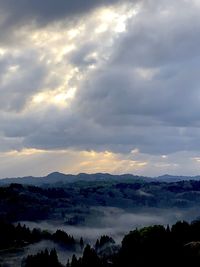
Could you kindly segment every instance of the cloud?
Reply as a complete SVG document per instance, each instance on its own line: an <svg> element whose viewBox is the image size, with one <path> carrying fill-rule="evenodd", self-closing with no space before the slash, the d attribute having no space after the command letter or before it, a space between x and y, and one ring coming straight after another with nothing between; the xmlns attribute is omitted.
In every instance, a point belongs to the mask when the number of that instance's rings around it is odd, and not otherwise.
<svg viewBox="0 0 200 267"><path fill-rule="evenodd" d="M126 32L117 39L114 51L106 65L96 71L91 78L84 83L76 100L79 112L107 129L113 130L113 139L117 139L119 144L129 145L129 149L135 145L144 152L153 153L172 153L177 151L198 149L198 141L193 135L193 130L198 131L199 123L198 115L200 111L199 106L199 76L198 72L199 66L199 31L200 21L198 17L199 7L186 1L180 6L179 2L162 1L162 3L149 1L149 5L143 5L135 16L130 19ZM121 139L119 140L117 133L121 133ZM152 11L155 6L156 13ZM181 12L177 13L178 7Z"/></svg>
<svg viewBox="0 0 200 267"><path fill-rule="evenodd" d="M0 0L1 15L0 26L1 32L0 37L0 43L5 44L13 43L12 39L16 40L20 31L29 28L33 28L44 27L55 22L61 21L67 18L66 25L73 27L76 22L82 19L84 15L87 17L90 13L98 8L103 7L107 7L115 5L120 3L120 0L87 0L83 2L82 0L71 1L59 0L58 1L50 0L47 2L42 2L38 0L19 0L16 5L16 1L12 0Z"/></svg>
<svg viewBox="0 0 200 267"><path fill-rule="evenodd" d="M138 116L147 116L159 122L168 121L172 124L172 121L177 119L176 124L190 122L194 119L199 107L198 102L198 76L199 58L198 43L200 39L196 38L199 34L199 26L200 22L197 18L198 12L194 7L193 11L186 15L188 8L184 7L180 10L185 13L181 15L177 15L177 4L168 11L168 1L157 15L153 14L151 9L142 11L135 17L131 20L126 32L117 42L116 48L108 64L94 74L92 78L83 85L88 90L81 90L80 103L83 107L83 111L96 115L96 120L100 123L101 117L111 116L109 123L112 123L114 115L132 119L129 115ZM102 113L92 112L99 102ZM193 103L189 110L189 114L185 108L188 103ZM162 13L169 12L168 16ZM91 105L87 105L90 101Z"/></svg>
<svg viewBox="0 0 200 267"><path fill-rule="evenodd" d="M15 150L34 149L54 152L65 150L74 151L78 156L85 159L85 170L90 171L94 162L83 157L82 151L101 153L109 152L117 155L116 165L125 167L125 163L129 164L129 157L132 150L139 149L142 159L138 158L136 162L151 162L141 168L146 172L153 172L150 163L159 171L169 168L180 173L181 169L171 163L160 163L160 155L184 155L185 162L187 158L198 157L199 145L199 115L200 111L199 78L199 56L200 33L199 4L195 1L156 1L83 1L48 1L48 4L40 1L24 1L0 0L0 9L2 13L0 24L0 140L2 152ZM190 166L194 166L190 160ZM188 166L188 170L193 170Z"/></svg>
<svg viewBox="0 0 200 267"><path fill-rule="evenodd" d="M0 85L0 109L5 111L6 110L18 110L22 109L30 96L34 93L41 89L40 87L43 82L47 69L44 65L38 62L38 55L36 51L32 50L28 51L27 50L21 54L16 55L8 53L9 54L1 58L0 59L0 65L2 65L2 69Z"/></svg>
<svg viewBox="0 0 200 267"><path fill-rule="evenodd" d="M58 150L23 149L19 151L15 150L0 153L1 165L0 163L1 174L1 178L2 178L8 175L10 177L35 175L33 176L45 176L47 173L54 172L56 169L65 173L71 173L76 174L81 172L90 173L98 172L115 173L119 173L136 171L140 169L148 163L141 160L134 159L129 156L123 157L123 155L117 154L112 153L107 151L102 152L88 151L76 151L68 149ZM13 165L11 169L9 169L9 165ZM42 166L38 169L37 166Z"/></svg>
<svg viewBox="0 0 200 267"><path fill-rule="evenodd" d="M101 6L108 6L120 2L116 0L102 0L98 1L88 0L84 2L80 0L72 1L59 0L57 1L49 0L48 3L37 0L19 0L17 6L15 0L1 0L0 4L2 9L9 18L10 18L12 14L12 20L15 21L20 20L24 18L28 19L34 17L44 21L51 21L55 19L59 19L68 16L72 17L75 15L80 15L91 10Z"/></svg>

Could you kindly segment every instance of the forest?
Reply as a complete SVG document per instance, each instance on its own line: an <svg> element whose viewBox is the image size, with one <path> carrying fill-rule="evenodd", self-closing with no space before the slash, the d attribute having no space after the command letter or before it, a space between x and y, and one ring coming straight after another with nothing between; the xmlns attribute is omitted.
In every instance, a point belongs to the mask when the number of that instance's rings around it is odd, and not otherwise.
<svg viewBox="0 0 200 267"><path fill-rule="evenodd" d="M103 180L99 179L92 181L81 181L70 183L66 183L44 184L40 186L25 185L13 183L4 185L0 187L0 218L12 222L23 220L33 221L37 220L58 219L63 220L67 223L76 225L85 221L85 215L91 212L90 208L95 206L110 207L115 207L129 210L145 208L172 208L185 209L199 206L200 202L200 181L193 181L195 180L173 182L169 183L160 181L152 181L148 182L141 180L108 180Z"/></svg>
<svg viewBox="0 0 200 267"><path fill-rule="evenodd" d="M39 266L58 267L107 267L111 266L115 267L148 266L198 266L200 263L200 220L195 220L190 223L183 221L179 221L171 226L155 225L132 230L128 234L124 236L120 246L117 251L111 250L115 245L115 241L110 236L103 236L93 244L84 244L83 240L78 241L83 251L82 256L78 257L74 254L71 259L66 259L65 265L59 262L57 251L53 249L49 251L48 248L34 255L30 255L22 260L22 267L35 267ZM61 242L63 246L73 247L76 243L73 237L61 231L57 230L55 234L50 234L48 231L44 232L34 229L31 231L27 226L15 225L1 222L0 226L1 246L1 250L13 246L23 246L29 243L44 239L52 239L56 242Z"/></svg>
<svg viewBox="0 0 200 267"><path fill-rule="evenodd" d="M45 184L38 186L11 183L0 186L0 266L17 266L27 267L42 266L55 267L59 266L76 267L85 267L96 266L107 267L158 266L194 266L200 263L200 222L199 218L200 190L200 182L192 180L171 182L135 180L126 179L122 180L117 179L109 180L95 179L91 181L79 181L68 183Z"/></svg>

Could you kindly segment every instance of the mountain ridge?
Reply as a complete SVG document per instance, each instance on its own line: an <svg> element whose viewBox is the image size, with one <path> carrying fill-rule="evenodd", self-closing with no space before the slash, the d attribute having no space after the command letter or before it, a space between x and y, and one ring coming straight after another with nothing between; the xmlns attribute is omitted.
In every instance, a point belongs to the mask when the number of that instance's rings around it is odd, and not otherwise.
<svg viewBox="0 0 200 267"><path fill-rule="evenodd" d="M128 180L144 180L148 179L147 177L128 174L115 175L107 173L93 173L95 174L80 173L76 175L74 174L66 174L58 172L53 172L45 176L39 177L30 176L20 177L4 178L0 179L0 185L14 183L24 184L31 185L52 184L59 183L71 183L81 181L85 181L89 182L92 181L117 180L121 181Z"/></svg>
<svg viewBox="0 0 200 267"><path fill-rule="evenodd" d="M38 177L30 176L19 177L5 178L0 179L0 185L15 183L31 185L53 184L60 183L70 183L82 181L92 182L93 181L114 181L116 180L120 182L127 181L131 180L129 181L135 182L133 181L152 182L174 182L194 180L200 180L200 176L180 176L165 174L160 176L154 177L141 176L132 174L121 174L117 175L108 173L97 173L89 174L85 173L73 174L67 174L55 171L55 172L50 173L45 176Z"/></svg>

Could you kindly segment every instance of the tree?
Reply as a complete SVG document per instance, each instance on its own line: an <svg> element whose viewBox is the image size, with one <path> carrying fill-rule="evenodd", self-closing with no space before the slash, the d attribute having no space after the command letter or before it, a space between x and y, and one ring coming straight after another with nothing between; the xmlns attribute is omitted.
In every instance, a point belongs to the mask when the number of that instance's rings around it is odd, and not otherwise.
<svg viewBox="0 0 200 267"><path fill-rule="evenodd" d="M80 246L82 250L84 246L84 242L82 236L80 239Z"/></svg>
<svg viewBox="0 0 200 267"><path fill-rule="evenodd" d="M76 254L73 254L71 263L71 267L79 267L79 264L77 259L75 255Z"/></svg>
<svg viewBox="0 0 200 267"><path fill-rule="evenodd" d="M97 255L94 249L93 249L88 245L87 245L84 250L83 256L82 259L82 265L80 266L85 267L98 267L102 266L101 263L101 261Z"/></svg>

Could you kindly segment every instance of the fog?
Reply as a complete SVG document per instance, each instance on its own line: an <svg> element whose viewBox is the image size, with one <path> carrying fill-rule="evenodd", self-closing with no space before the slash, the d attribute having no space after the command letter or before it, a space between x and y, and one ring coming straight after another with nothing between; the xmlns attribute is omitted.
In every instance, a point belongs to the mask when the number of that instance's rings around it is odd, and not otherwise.
<svg viewBox="0 0 200 267"><path fill-rule="evenodd" d="M200 208L182 209L157 209L153 208L141 209L137 209L134 211L127 211L119 208L111 207L95 207L91 209L91 213L95 215L87 221L87 217L84 225L75 225L77 226L67 225L60 221L50 221L32 222L22 221L19 223L25 224L32 229L37 228L54 232L59 229L65 231L79 241L80 237L83 237L85 243L89 243L93 246L98 238L102 235L109 235L115 240L116 244L120 244L125 234L134 229L156 224L170 225L179 220L185 220L190 221L196 219L200 214ZM59 259L63 264L67 263L68 258L71 258L74 253L79 257L82 253L79 248L75 251L71 251L51 241L42 241L35 244L29 245L22 249L15 249L0 252L0 265L4 267L14 266L16 267L21 266L21 260L31 254L35 254L46 248L49 250L55 248L57 251Z"/></svg>
<svg viewBox="0 0 200 267"><path fill-rule="evenodd" d="M46 229L53 232L59 229L63 230L69 234L74 236L74 238L79 239L83 237L84 241L93 245L96 241L101 235L108 235L112 237L118 245L120 244L124 235L135 228L139 228L155 224L170 225L174 223L179 220L185 220L189 221L194 219L200 215L200 208L194 208L182 210L178 209L158 209L152 208L137 210L133 212L123 210L123 209L112 207L94 207L91 212L94 212L95 216L87 225L87 219L85 225L67 225L57 221L27 222L25 221L21 222L25 224L32 228L40 228L46 230ZM99 213L99 216L95 215Z"/></svg>
<svg viewBox="0 0 200 267"><path fill-rule="evenodd" d="M57 252L59 259L59 260L62 264L66 265L67 261L67 259L73 257L71 256L76 252L72 251L68 250L61 246L51 241L42 241L31 245L29 245L23 249L10 249L6 251L4 250L0 252L0 266L3 267L13 267L13 266L17 267L21 267L21 263L24 258L31 254L36 254L46 248L50 251L50 250L55 248ZM76 251L77 256L81 256L81 251Z"/></svg>

